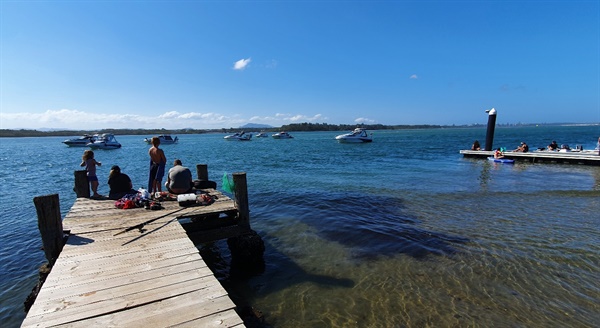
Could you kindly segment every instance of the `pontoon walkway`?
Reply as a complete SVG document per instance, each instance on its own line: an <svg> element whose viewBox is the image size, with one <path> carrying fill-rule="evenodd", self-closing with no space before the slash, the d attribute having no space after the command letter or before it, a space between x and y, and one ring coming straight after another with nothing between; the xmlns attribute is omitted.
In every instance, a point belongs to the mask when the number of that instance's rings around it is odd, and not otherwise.
<svg viewBox="0 0 600 328"><path fill-rule="evenodd" d="M200 256L199 252L178 221L181 217L193 217L206 214L237 212L233 200L215 190L210 191L219 198L210 206L180 207L176 201L163 201L164 210L149 210L138 208L125 210L116 208L113 201L100 201L79 197L63 221L64 230L70 229L70 235L21 327L46 327L50 326L87 327L244 327L243 321L235 310L235 306L224 289ZM231 227L241 232L245 227Z"/></svg>

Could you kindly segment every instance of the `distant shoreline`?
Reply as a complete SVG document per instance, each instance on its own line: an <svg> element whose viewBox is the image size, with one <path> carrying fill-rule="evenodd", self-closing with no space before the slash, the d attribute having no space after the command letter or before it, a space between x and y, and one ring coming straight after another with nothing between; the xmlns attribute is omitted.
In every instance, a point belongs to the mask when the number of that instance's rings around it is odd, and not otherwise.
<svg viewBox="0 0 600 328"><path fill-rule="evenodd" d="M392 130L415 129L436 129L459 128L485 128L487 124L453 125L407 125L355 124L351 125L347 124L339 125L315 123L298 123L296 124L285 125L281 127L259 128L249 126L236 128L206 129L113 129L87 130L65 130L41 131L33 129L0 129L0 138L7 137L39 137L62 136L78 136L86 134L94 134L111 133L115 135L141 135L152 136L166 134L176 135L191 134L222 133L228 133L240 131L263 131L268 132L291 131L297 132L314 131L345 131L360 127L370 130ZM495 126L508 128L512 127L559 126L600 126L600 123L535 123L530 124L498 124Z"/></svg>

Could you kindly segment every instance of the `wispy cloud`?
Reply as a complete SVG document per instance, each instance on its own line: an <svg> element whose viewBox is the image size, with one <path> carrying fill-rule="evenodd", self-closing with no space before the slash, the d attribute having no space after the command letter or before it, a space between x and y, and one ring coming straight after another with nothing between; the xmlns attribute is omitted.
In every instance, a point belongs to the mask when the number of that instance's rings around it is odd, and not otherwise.
<svg viewBox="0 0 600 328"><path fill-rule="evenodd" d="M241 59L235 62L234 65L233 69L236 70L243 70L248 66L251 61L251 58L246 58L248 59Z"/></svg>
<svg viewBox="0 0 600 328"><path fill-rule="evenodd" d="M410 76L410 79L418 79L418 76L415 74L414 74Z"/></svg>
<svg viewBox="0 0 600 328"><path fill-rule="evenodd" d="M357 118L354 120L356 123L373 124L377 122L375 120L361 117L359 118Z"/></svg>

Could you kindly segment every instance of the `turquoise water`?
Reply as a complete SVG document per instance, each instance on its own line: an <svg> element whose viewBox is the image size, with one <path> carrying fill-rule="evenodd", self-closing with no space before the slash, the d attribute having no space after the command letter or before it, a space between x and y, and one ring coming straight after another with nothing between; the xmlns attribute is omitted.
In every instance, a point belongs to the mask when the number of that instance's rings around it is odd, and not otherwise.
<svg viewBox="0 0 600 328"><path fill-rule="evenodd" d="M163 146L169 163L178 158L191 167L199 163L208 164L209 176L220 184L223 173L247 172L252 228L262 236L266 244L264 271L242 274L231 269L225 240L201 250L235 302L247 304L262 312L267 323L274 327L405 327L489 326L532 327L594 327L600 319L600 167L520 163L505 165L478 159L464 159L458 150L468 149L475 138L485 142L485 129L440 129L426 130L375 131L373 144L338 144L334 132L293 132L294 140L254 139L249 142L227 142L223 134L179 135L180 144ZM84 148L69 148L61 143L66 137L0 139L1 251L0 319L5 327L19 326L24 317L23 302L37 281L37 268L45 262L32 197L58 192L63 215L67 213L74 201L73 171L78 170ZM524 140L534 149L546 146L551 140L592 149L600 133L600 126L496 128L494 147L514 148ZM145 185L148 156L144 136L116 136L124 147L118 150L96 151L101 194L109 193L106 183L110 166L117 164L131 177L136 188Z"/></svg>

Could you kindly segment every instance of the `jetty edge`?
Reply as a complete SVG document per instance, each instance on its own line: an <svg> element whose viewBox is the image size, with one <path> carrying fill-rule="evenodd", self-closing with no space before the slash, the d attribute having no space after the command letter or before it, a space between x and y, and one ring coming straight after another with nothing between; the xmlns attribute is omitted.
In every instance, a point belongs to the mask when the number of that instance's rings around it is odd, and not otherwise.
<svg viewBox="0 0 600 328"><path fill-rule="evenodd" d="M518 161L524 161L534 163L568 164L575 164L596 166L600 166L600 157L597 151L565 152L536 151L526 152L514 152L508 151L503 153L504 158L511 159ZM478 150L480 151L470 150L459 150L460 154L467 158L482 158L486 159L494 156L494 151Z"/></svg>
<svg viewBox="0 0 600 328"><path fill-rule="evenodd" d="M34 197L44 250L48 263L42 266L48 272L20 327L43 327L61 325L73 327L103 326L136 327L144 326L157 327L175 326L188 327L246 327L237 307L202 258L180 221L192 221L197 243L227 238L229 247L235 247L229 240L251 240L239 243L252 250L232 251L232 257L239 253L263 259L264 243L250 227L246 179L245 172L233 173L235 200L215 189L201 189L201 193L207 194L215 200L211 205L182 207L177 201L161 201L162 210L138 208L124 210L116 208L113 200L89 200L89 186L78 180L82 175L76 171L75 191L83 193L87 190L88 198L77 192L77 200L61 222L58 194ZM199 164L197 168L199 180L207 180L206 164Z"/></svg>

